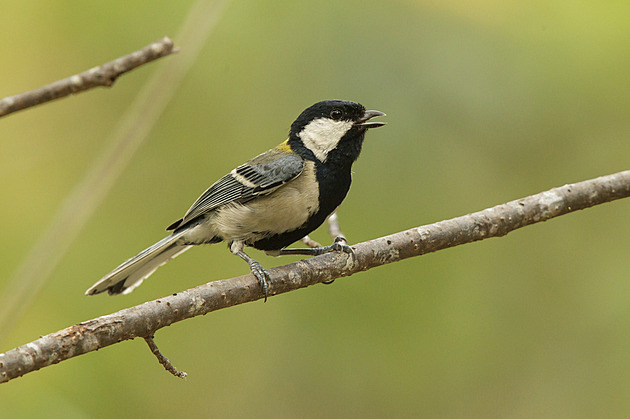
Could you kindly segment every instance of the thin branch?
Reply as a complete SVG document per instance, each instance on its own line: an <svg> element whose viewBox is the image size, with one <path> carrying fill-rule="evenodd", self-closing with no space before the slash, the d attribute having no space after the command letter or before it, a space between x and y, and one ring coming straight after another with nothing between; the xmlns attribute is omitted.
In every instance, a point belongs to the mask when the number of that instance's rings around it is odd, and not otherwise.
<svg viewBox="0 0 630 419"><path fill-rule="evenodd" d="M185 378L187 375L187 373L178 371L173 365L168 358L167 358L162 354L154 341L154 336L143 337L151 351L156 357L161 365L169 372L173 375L179 378Z"/></svg>
<svg viewBox="0 0 630 419"><path fill-rule="evenodd" d="M630 196L630 170L564 186L467 215L421 227L414 228L353 246L356 258L340 253L330 253L271 269L270 296L287 292L408 258L471 242L505 235L514 230L572 212ZM78 324L48 335L0 355L0 382L5 382L49 365L129 339L152 336L159 329L179 321L221 309L264 298L257 281L251 274L239 277L212 282L172 295Z"/></svg>
<svg viewBox="0 0 630 419"><path fill-rule="evenodd" d="M6 97L0 100L0 118L14 112L87 90L96 87L110 87L119 76L140 66L176 52L173 42L170 38L165 37L137 51L70 77L52 83L34 90Z"/></svg>

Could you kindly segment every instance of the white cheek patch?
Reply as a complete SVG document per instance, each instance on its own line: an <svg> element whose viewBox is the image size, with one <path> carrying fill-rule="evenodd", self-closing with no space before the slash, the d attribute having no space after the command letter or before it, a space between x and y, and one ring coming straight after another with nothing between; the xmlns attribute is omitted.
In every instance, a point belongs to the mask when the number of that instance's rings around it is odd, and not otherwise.
<svg viewBox="0 0 630 419"><path fill-rule="evenodd" d="M317 158L322 162L326 160L328 153L336 147L342 137L352 128L353 121L337 121L327 118L320 118L312 121L298 134L305 146L312 151Z"/></svg>

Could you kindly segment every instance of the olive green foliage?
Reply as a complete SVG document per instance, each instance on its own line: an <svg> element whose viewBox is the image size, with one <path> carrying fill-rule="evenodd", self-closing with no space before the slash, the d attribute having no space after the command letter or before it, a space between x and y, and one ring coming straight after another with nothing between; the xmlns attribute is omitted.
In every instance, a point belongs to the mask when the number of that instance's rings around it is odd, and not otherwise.
<svg viewBox="0 0 630 419"><path fill-rule="evenodd" d="M166 226L180 217L207 186L243 161L285 140L290 123L304 108L321 99L350 99L387 113L388 126L369 133L354 172L354 185L339 213L343 231L352 243L470 212L561 185L627 169L630 152L630 54L629 3L593 1L513 2L491 1L287 1L235 1L229 5L188 76L145 143L30 305L2 342L1 352L72 324L210 281L247 273L247 267L221 244L194 249L162 268L132 295L84 297L84 290L118 264L162 237ZM190 376L182 382L165 372L141 340L122 343L28 375L0 386L0 408L6 417L112 417L452 417L622 417L630 413L630 311L629 202L619 201L520 230L510 235L428 255L303 290L186 321L160 331L155 339L163 353ZM98 89L0 119L0 217L3 221L0 251L0 290L105 145L106 140L145 80L175 54L121 77L111 90ZM127 53L165 35L175 37L192 1L110 2L31 1L0 4L1 71L0 96L11 95L68 76ZM267 257L253 250L251 254L269 268L296 259ZM328 243L324 229L313 238Z"/></svg>

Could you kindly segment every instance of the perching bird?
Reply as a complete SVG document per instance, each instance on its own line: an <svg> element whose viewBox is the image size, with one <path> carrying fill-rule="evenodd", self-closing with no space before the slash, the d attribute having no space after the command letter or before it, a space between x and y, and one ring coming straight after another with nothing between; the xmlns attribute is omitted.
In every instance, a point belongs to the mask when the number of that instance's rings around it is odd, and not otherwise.
<svg viewBox="0 0 630 419"><path fill-rule="evenodd" d="M310 249L283 249L316 229L332 214L345 198L351 184L351 166L359 156L366 131L386 124L370 120L385 113L366 109L361 105L352 101L327 100L315 104L303 111L291 126L287 141L236 168L208 188L194 203L182 218L169 226L170 235L123 263L87 290L85 295L93 295L107 291L111 295L131 292L160 266L195 245L227 241L231 252L246 261L262 287L266 300L269 275L260 264L243 251L245 246L250 246L276 256L283 254L300 254L313 255L333 251L352 252L343 239L335 240L334 245Z"/></svg>

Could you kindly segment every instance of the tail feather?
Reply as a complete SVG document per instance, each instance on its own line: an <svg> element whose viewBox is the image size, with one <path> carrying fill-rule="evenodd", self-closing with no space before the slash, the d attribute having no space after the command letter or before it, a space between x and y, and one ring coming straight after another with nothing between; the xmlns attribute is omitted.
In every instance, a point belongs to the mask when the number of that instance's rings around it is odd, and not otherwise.
<svg viewBox="0 0 630 419"><path fill-rule="evenodd" d="M187 250L192 246L178 243L181 233L174 233L161 240L123 263L96 283L86 291L85 295L94 295L106 291L111 295L129 293L141 284L143 280L152 274L156 269L164 264L171 259Z"/></svg>

